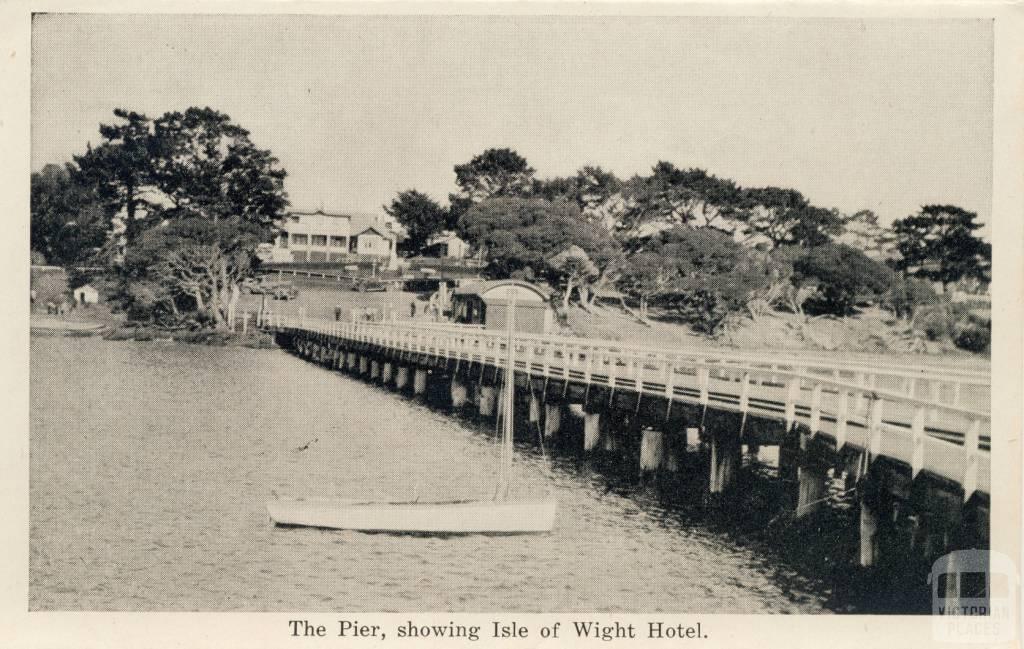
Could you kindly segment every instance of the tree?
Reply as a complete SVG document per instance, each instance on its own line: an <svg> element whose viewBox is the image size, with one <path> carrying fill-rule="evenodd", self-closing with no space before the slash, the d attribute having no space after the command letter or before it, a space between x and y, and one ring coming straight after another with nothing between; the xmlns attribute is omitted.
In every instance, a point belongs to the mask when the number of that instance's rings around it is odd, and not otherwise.
<svg viewBox="0 0 1024 649"><path fill-rule="evenodd" d="M987 280L990 271L991 257L991 245L973 234L983 226L976 221L977 214L953 205L925 205L917 214L895 221L892 228L896 238L896 247L901 257L895 264L896 268L917 277L942 283L944 290L951 284L965 278Z"/></svg>
<svg viewBox="0 0 1024 649"><path fill-rule="evenodd" d="M466 163L454 167L459 192L449 195L451 225L457 224L461 215L473 205L492 197L526 196L531 193L535 170L529 166L526 160L514 150L507 148L491 148L476 156Z"/></svg>
<svg viewBox="0 0 1024 649"><path fill-rule="evenodd" d="M445 227L447 220L447 211L429 196L415 190L411 189L399 193L389 206L385 206L384 210L401 224L406 231L405 248L413 254L421 254L432 236L442 231Z"/></svg>
<svg viewBox="0 0 1024 649"><path fill-rule="evenodd" d="M553 277L562 294L562 309L568 309L572 293L598 277L598 268L583 249L577 245L573 244L548 260L548 264L553 272ZM581 299L581 303L587 305L586 299Z"/></svg>
<svg viewBox="0 0 1024 649"><path fill-rule="evenodd" d="M680 225L651 237L645 249L628 257L620 281L622 289L640 301L642 316L646 316L647 304L655 301L674 310L696 330L713 334L730 316L746 309L752 297L772 281L772 267L763 258L753 254L738 243L726 232L713 228L695 229Z"/></svg>
<svg viewBox="0 0 1024 649"><path fill-rule="evenodd" d="M877 259L885 259L891 256L894 249L894 236L892 232L878 223L878 217L873 211L865 209L843 218L843 233L834 239L838 242L863 251L870 257Z"/></svg>
<svg viewBox="0 0 1024 649"><path fill-rule="evenodd" d="M460 226L470 243L485 251L488 263L486 270L489 276L497 278L520 277L530 279L543 276L549 268L548 259L576 244L600 267L599 259L609 241L607 233L597 225L586 222L575 205L565 200L553 201L537 198L498 197L486 200L474 206L462 215Z"/></svg>
<svg viewBox="0 0 1024 649"><path fill-rule="evenodd" d="M843 219L837 210L813 206L798 190L773 187L749 189L744 192L743 203L745 210L747 239L754 243L759 239L769 242L774 247L793 245L803 247L817 246L826 243L843 232Z"/></svg>
<svg viewBox="0 0 1024 649"><path fill-rule="evenodd" d="M170 205L160 210L160 218L200 218L215 221L233 217L263 229L268 238L288 203L282 185L287 172L278 167L278 160L267 150L257 148L251 141L247 130L231 122L230 117L213 109L192 107L183 112L168 112L155 121L153 173L158 187Z"/></svg>
<svg viewBox="0 0 1024 649"><path fill-rule="evenodd" d="M32 173L30 182L31 210L30 242L32 251L40 253L49 263L60 265L80 264L86 262L105 243L109 226L102 204L91 190L77 182L74 177L74 167L69 164L63 166L48 164L41 171Z"/></svg>
<svg viewBox="0 0 1024 649"><path fill-rule="evenodd" d="M916 278L897 275L893 279L889 289L883 297L883 305L890 310L899 318L913 322L916 314L923 307L929 306L938 302L938 297L927 281Z"/></svg>
<svg viewBox="0 0 1024 649"><path fill-rule="evenodd" d="M124 244L129 247L145 226L143 221L152 214L152 192L154 185L151 164L154 156L153 147L152 121L143 114L116 108L113 115L123 122L110 125L101 124L99 128L103 142L94 148L90 145L84 155L74 157L77 183L93 188L111 220L119 221L123 230Z"/></svg>
<svg viewBox="0 0 1024 649"><path fill-rule="evenodd" d="M136 245L126 251L124 267L125 291L134 313L147 313L154 319L178 318L181 310L194 311L200 320L222 327L229 322L239 282L250 273L254 260L253 249L263 238L263 230L258 224L233 217L211 220L193 216L174 220L147 230L140 235Z"/></svg>
<svg viewBox="0 0 1024 649"><path fill-rule="evenodd" d="M841 316L850 315L859 300L880 296L888 290L893 280L892 272L888 267L867 257L863 252L842 244L828 243L804 250L794 261L794 284L798 286L814 283L817 287L819 295L808 301L808 308L817 312Z"/></svg>
<svg viewBox="0 0 1024 649"><path fill-rule="evenodd" d="M169 250L150 269L180 293L188 293L194 299L196 308L207 313L217 327L226 327L240 294L239 282L249 271L257 244L270 238L288 202L282 185L286 174L269 151L257 148L251 141L247 130L231 122L230 117L213 109L192 107L183 112L168 112L155 121L152 169L155 181L165 199L165 206L158 209L159 217L176 225L161 234L180 250ZM182 282L185 275L204 286L198 289L191 285L184 291Z"/></svg>
<svg viewBox="0 0 1024 649"><path fill-rule="evenodd" d="M733 181L719 178L699 168L680 170L671 163L660 160L653 168L650 176L633 178L626 182L628 203L624 216L619 225L621 236L634 250L645 238L678 225L686 225L696 228L715 228L731 234L739 228L742 220L740 210L740 189Z"/></svg>
<svg viewBox="0 0 1024 649"><path fill-rule="evenodd" d="M629 256L625 260L617 282L620 288L639 302L639 315L642 320L649 320L649 304L669 292L678 277L678 270L672 260L659 252L641 251Z"/></svg>
<svg viewBox="0 0 1024 649"><path fill-rule="evenodd" d="M78 159L83 179L116 204L127 205L125 238L129 244L123 252L119 273L122 299L133 313L177 317L181 308L197 312L201 320L222 328L228 325L240 294L239 281L251 272L256 246L271 237L288 201L282 186L285 174L269 151L254 146L247 131L216 110L192 107L183 112L169 112L154 121L132 112L116 111L129 124L118 127L100 127L108 142ZM145 205L145 217L133 211Z"/></svg>

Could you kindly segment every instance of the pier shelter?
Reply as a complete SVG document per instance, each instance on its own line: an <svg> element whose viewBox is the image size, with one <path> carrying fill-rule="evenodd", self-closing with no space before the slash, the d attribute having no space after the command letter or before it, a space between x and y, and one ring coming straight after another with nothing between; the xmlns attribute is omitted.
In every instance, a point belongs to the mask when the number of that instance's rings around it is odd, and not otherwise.
<svg viewBox="0 0 1024 649"><path fill-rule="evenodd" d="M490 330L504 331L507 325L507 319L514 295L516 312L515 319L516 328L518 332L543 334L552 332L554 319L548 292L536 285L520 280L500 280L474 282L455 288L452 300L452 312L454 321L465 324L479 324Z"/></svg>

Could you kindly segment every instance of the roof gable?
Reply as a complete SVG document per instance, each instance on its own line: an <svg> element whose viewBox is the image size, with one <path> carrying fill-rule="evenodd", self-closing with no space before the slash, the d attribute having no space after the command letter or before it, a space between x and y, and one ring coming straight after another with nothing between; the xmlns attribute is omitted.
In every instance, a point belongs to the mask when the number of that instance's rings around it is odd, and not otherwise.
<svg viewBox="0 0 1024 649"><path fill-rule="evenodd" d="M392 232L383 232L375 227L374 226L370 226L353 236L358 237L368 233L376 234L381 237L386 239L390 239L394 236Z"/></svg>

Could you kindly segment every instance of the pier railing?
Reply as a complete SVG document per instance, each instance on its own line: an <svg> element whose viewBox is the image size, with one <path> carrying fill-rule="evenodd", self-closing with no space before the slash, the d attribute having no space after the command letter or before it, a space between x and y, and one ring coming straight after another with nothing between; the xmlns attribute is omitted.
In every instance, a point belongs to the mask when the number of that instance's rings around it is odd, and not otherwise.
<svg viewBox="0 0 1024 649"><path fill-rule="evenodd" d="M837 450L848 445L872 455L890 457L909 464L914 476L923 470L963 485L965 501L976 491L989 493L990 379L984 372L948 366L922 366L775 352L756 353L713 350L668 349L581 338L518 333L514 338L516 370L534 376L662 397L668 400L783 422L788 428L798 424L813 437L822 434L834 440ZM281 331L304 331L399 352L502 367L507 365L506 334L477 328L426 326L397 322L340 322L274 315L269 316L261 325Z"/></svg>

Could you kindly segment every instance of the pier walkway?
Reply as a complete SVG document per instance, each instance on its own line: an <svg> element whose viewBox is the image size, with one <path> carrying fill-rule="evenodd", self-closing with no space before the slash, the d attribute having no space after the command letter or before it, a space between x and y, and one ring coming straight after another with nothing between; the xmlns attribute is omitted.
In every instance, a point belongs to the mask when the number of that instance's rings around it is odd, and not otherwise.
<svg viewBox="0 0 1024 649"><path fill-rule="evenodd" d="M819 354L681 349L666 349L563 336L518 334L514 337L516 372L542 382L545 395L552 383L566 395L570 391L608 395L608 400L628 396L636 401L638 412L642 401L655 401L669 415L674 407L700 413L721 412L739 414L741 430L757 419L757 435L778 436L800 431L803 449L808 438L840 452L853 450L871 460L880 456L907 465L912 480L922 471L962 487L963 501L990 492L990 376L987 372L934 364L915 366L881 360L845 359ZM348 366L360 351L388 363L387 376L392 376L391 365L442 367L454 376L473 367L493 369L493 374L507 365L507 335L478 327L401 321L378 323L340 322L274 315L256 324L274 333L315 341L338 367ZM484 370L477 373L483 383Z"/></svg>

